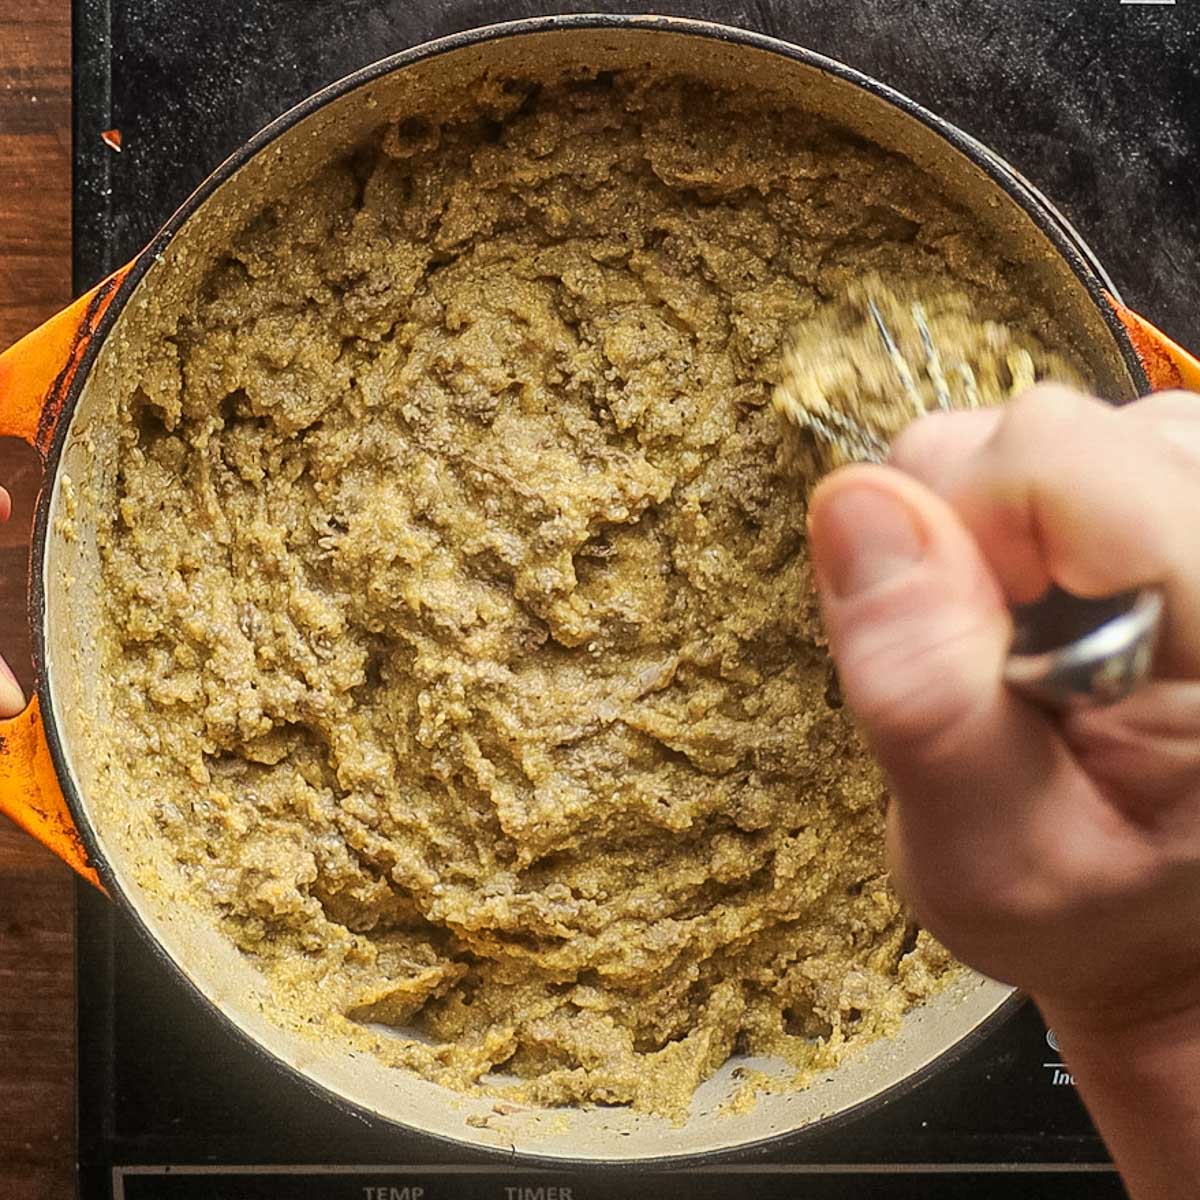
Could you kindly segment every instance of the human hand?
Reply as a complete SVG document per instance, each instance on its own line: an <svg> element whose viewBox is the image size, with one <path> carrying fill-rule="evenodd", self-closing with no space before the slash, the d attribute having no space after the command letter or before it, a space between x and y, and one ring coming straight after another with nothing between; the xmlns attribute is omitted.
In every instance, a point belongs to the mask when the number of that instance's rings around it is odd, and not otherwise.
<svg viewBox="0 0 1200 1200"><path fill-rule="evenodd" d="M1054 1026L1113 1150L1130 1162L1142 1196L1195 1194L1156 1189L1150 1165L1138 1167L1139 1136L1131 1135L1113 1054L1137 1070L1137 1086L1172 1092L1160 1117L1191 1133L1174 1177L1200 1179L1200 396L1169 392L1117 409L1064 390L1044 386L1001 410L940 415L920 421L897 440L889 467L848 467L822 482L810 504L810 535L830 640L844 694L893 784L887 839L897 886L923 924L969 965L1030 991ZM1087 596L1152 584L1164 587L1168 609L1156 680L1117 706L1054 718L1005 688L1001 675L1011 633L1008 603L1036 598L1051 581ZM1145 1120L1154 1107L1142 1093Z"/></svg>
<svg viewBox="0 0 1200 1200"><path fill-rule="evenodd" d="M19 714L25 707L25 698L19 683L6 662L0 657L0 718L7 718ZM0 486L0 523L9 520L12 508L10 494Z"/></svg>

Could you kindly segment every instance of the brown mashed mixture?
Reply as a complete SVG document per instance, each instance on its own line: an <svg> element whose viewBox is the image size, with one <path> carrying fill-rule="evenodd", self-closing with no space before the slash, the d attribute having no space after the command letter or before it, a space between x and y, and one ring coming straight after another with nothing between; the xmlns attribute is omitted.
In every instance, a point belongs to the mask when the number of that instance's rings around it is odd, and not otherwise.
<svg viewBox="0 0 1200 1200"><path fill-rule="evenodd" d="M103 653L118 685L129 791L151 805L200 904L263 969L279 1019L370 1046L387 1061L461 1090L481 1086L535 1104L618 1103L680 1119L696 1086L735 1052L783 1056L802 1078L888 1030L954 968L945 953L914 928L888 884L882 849L883 784L840 704L811 589L802 497L770 406L785 329L866 270L947 279L1005 309L1004 288L967 215L945 204L913 165L809 116L678 82L602 78L545 90L510 82L480 96L477 116L447 124L410 118L256 219L216 268L143 379L125 418L114 520L102 539L105 592L117 638Z"/></svg>

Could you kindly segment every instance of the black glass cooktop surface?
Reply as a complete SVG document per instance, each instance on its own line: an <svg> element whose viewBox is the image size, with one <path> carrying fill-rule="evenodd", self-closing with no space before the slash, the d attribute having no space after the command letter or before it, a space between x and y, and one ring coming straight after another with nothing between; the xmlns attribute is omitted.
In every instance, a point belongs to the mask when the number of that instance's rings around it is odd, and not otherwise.
<svg viewBox="0 0 1200 1200"><path fill-rule="evenodd" d="M757 29L832 55L897 87L994 147L1045 192L1089 242L1125 297L1184 344L1200 345L1200 208L1195 199L1194 165L1200 158L1200 67L1194 61L1200 11L1194 3L1046 0L748 0L560 5L488 0L75 0L75 279L81 290L131 257L204 176L260 126L311 92L360 66L435 36L504 19L578 9L689 15ZM1047 1032L1030 1005L1019 1009L947 1067L881 1108L830 1131L684 1169L561 1170L497 1160L346 1115L246 1050L186 993L113 906L81 886L78 910L79 1032L79 1183L84 1199L165 1200L431 1200L471 1196L503 1200L582 1200L621 1196L858 1198L1039 1197L1102 1199L1123 1194ZM119 153L100 135L119 128Z"/></svg>

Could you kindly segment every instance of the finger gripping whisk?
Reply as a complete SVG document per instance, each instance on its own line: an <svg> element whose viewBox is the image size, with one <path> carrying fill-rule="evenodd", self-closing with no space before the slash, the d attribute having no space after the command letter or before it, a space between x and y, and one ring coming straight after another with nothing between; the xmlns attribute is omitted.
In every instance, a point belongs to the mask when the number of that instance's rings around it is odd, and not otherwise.
<svg viewBox="0 0 1200 1200"><path fill-rule="evenodd" d="M1077 369L1033 334L981 316L969 298L956 292L922 294L909 287L890 286L875 275L851 286L838 301L824 306L798 328L785 348L782 375L774 396L775 411L808 437L817 475L850 462L886 462L892 440L911 422L930 412L999 406L1038 382L1049 380L1082 388L1087 386ZM1039 602L1013 609L1014 633L1004 674L1009 685L1044 706L1059 709L1112 703L1129 694L1150 675L1162 618L1163 597L1155 588L1095 599L1077 597L1053 587Z"/></svg>

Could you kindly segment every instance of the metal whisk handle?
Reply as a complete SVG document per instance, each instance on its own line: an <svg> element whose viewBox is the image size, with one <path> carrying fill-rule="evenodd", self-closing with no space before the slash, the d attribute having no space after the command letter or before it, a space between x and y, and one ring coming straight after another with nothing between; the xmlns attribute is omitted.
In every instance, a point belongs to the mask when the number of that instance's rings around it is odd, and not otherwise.
<svg viewBox="0 0 1200 1200"><path fill-rule="evenodd" d="M1041 601L1014 609L1014 638L1003 676L1011 687L1043 706L1059 710L1112 704L1128 695L1150 677L1162 621L1165 600L1159 589L1147 588L1100 599L1082 599L1054 587Z"/></svg>

